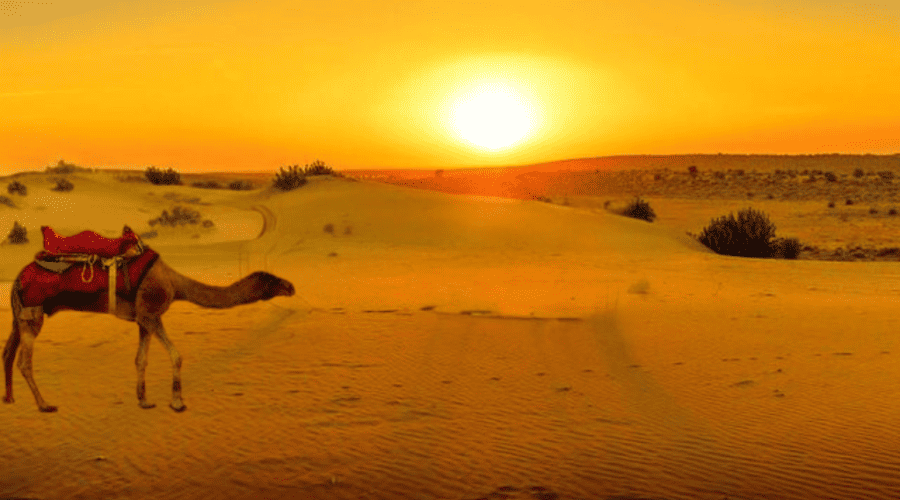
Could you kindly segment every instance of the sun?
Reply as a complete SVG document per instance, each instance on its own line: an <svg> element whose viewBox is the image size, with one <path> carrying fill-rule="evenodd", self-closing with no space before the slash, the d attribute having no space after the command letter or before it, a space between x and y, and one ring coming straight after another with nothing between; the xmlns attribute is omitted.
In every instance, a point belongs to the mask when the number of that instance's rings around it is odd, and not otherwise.
<svg viewBox="0 0 900 500"><path fill-rule="evenodd" d="M462 139L471 144L489 151L499 151L515 145L527 137L535 125L535 111L526 97L511 86L500 83L489 83L476 86L458 95L450 107L450 123L455 133Z"/></svg>

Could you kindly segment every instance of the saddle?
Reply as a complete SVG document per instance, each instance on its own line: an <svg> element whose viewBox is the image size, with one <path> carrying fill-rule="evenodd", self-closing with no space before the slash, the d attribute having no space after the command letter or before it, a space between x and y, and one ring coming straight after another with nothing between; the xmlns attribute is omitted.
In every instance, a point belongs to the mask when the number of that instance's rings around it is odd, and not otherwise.
<svg viewBox="0 0 900 500"><path fill-rule="evenodd" d="M42 226L44 249L36 254L34 262L23 270L21 277L23 306L36 306L63 291L89 293L96 293L108 288L109 312L115 314L117 293L132 299L146 272L159 255L145 246L138 236L127 225L123 229L122 237L116 238L107 238L93 231L84 231L73 236L61 236L48 226Z"/></svg>

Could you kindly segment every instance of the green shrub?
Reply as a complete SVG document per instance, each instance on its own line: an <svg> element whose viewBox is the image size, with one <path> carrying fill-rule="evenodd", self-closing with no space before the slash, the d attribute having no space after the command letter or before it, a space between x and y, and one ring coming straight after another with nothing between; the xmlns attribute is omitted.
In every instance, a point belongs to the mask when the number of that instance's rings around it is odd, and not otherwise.
<svg viewBox="0 0 900 500"><path fill-rule="evenodd" d="M151 166L145 171L145 175L150 182L156 185L182 185L180 175L178 172L171 168L164 170Z"/></svg>
<svg viewBox="0 0 900 500"><path fill-rule="evenodd" d="M727 255L747 257L769 257L773 255L772 241L776 229L764 212L748 208L738 212L737 218L732 214L711 221L710 225L703 230L697 239L716 253Z"/></svg>
<svg viewBox="0 0 900 500"><path fill-rule="evenodd" d="M649 222L655 221L656 215L649 203L639 197L637 197L629 203L629 205L620 212L621 215L642 220Z"/></svg>
<svg viewBox="0 0 900 500"><path fill-rule="evenodd" d="M283 191L289 191L301 187L307 183L306 177L302 169L297 164L286 168L284 167L280 168L273 181L274 187Z"/></svg>
<svg viewBox="0 0 900 500"><path fill-rule="evenodd" d="M27 187L23 184L17 181L14 181L9 184L7 189L9 194L18 194L22 196L27 196Z"/></svg>
<svg viewBox="0 0 900 500"><path fill-rule="evenodd" d="M74 186L69 180L62 178L64 179L57 179L56 184L52 189L53 191L64 192L68 192L74 190Z"/></svg>
<svg viewBox="0 0 900 500"><path fill-rule="evenodd" d="M7 238L10 243L15 244L23 244L28 243L27 233L27 229L17 221L15 221L14 225Z"/></svg>

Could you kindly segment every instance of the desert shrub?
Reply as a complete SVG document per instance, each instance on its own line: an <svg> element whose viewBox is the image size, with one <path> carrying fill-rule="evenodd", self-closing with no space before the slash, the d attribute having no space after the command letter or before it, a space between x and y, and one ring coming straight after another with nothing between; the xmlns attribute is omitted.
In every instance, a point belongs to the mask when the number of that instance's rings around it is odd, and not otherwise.
<svg viewBox="0 0 900 500"><path fill-rule="evenodd" d="M84 167L80 167L74 164L68 163L61 159L55 166L50 166L46 167L45 172L55 174L69 174L77 172L89 172L92 170Z"/></svg>
<svg viewBox="0 0 900 500"><path fill-rule="evenodd" d="M713 174L716 179L725 179L725 176L726 178L725 172L719 171L715 171Z"/></svg>
<svg viewBox="0 0 900 500"><path fill-rule="evenodd" d="M747 257L769 257L773 255L771 242L775 232L775 225L771 223L767 215L761 211L748 208L738 212L737 217L731 214L713 220L699 235L698 240L716 253L727 255Z"/></svg>
<svg viewBox="0 0 900 500"><path fill-rule="evenodd" d="M829 207L827 208L835 208L835 202L833 201L829 201L827 206Z"/></svg>
<svg viewBox="0 0 900 500"><path fill-rule="evenodd" d="M306 165L304 172L305 176L322 175L333 175L334 173L333 169L320 160L316 160L311 164Z"/></svg>
<svg viewBox="0 0 900 500"><path fill-rule="evenodd" d="M869 210L869 214L871 215L875 215L878 214L878 209L874 207L871 207Z"/></svg>
<svg viewBox="0 0 900 500"><path fill-rule="evenodd" d="M894 173L891 171L880 171L882 172L878 172L878 174L883 181L887 182L891 182L894 177Z"/></svg>
<svg viewBox="0 0 900 500"><path fill-rule="evenodd" d="M192 183L191 186L193 187L209 189L220 189L221 185L215 181L198 181Z"/></svg>
<svg viewBox="0 0 900 500"><path fill-rule="evenodd" d="M23 184L17 181L14 181L9 184L7 188L9 194L17 194L23 196L27 196L27 187Z"/></svg>
<svg viewBox="0 0 900 500"><path fill-rule="evenodd" d="M68 192L73 190L74 186L71 182L66 179L62 178L56 180L56 185L52 189L53 191L64 192Z"/></svg>
<svg viewBox="0 0 900 500"><path fill-rule="evenodd" d="M649 203L639 197L637 197L629 203L630 204L620 212L621 215L642 220L649 222L653 222L656 217L656 215Z"/></svg>
<svg viewBox="0 0 900 500"><path fill-rule="evenodd" d="M897 208L893 207L891 207L888 211L888 215L892 216L896 216L898 213L898 212Z"/></svg>
<svg viewBox="0 0 900 500"><path fill-rule="evenodd" d="M16 206L12 199L6 196L0 195L0 204L7 206L11 208L16 208Z"/></svg>
<svg viewBox="0 0 900 500"><path fill-rule="evenodd" d="M201 214L195 210L180 206L175 206L170 214L166 209L162 212L161 216L148 221L151 227L158 224L162 226L182 226L188 224L196 224L200 223Z"/></svg>
<svg viewBox="0 0 900 500"><path fill-rule="evenodd" d="M17 221L15 221L13 227L7 237L8 241L13 244L23 244L28 243L27 233L27 229Z"/></svg>
<svg viewBox="0 0 900 500"><path fill-rule="evenodd" d="M210 228L214 227L214 224L212 220L207 219L202 221L201 226L204 228Z"/></svg>
<svg viewBox="0 0 900 500"><path fill-rule="evenodd" d="M800 241L796 238L775 238L771 244L772 254L773 257L787 259L795 259L798 257L800 250Z"/></svg>
<svg viewBox="0 0 900 500"><path fill-rule="evenodd" d="M865 174L865 172L860 168L855 168L853 172L853 177L858 178L862 178Z"/></svg>
<svg viewBox="0 0 900 500"><path fill-rule="evenodd" d="M698 172L698 170L696 166L692 165L688 167L688 173L692 176L696 176Z"/></svg>
<svg viewBox="0 0 900 500"><path fill-rule="evenodd" d="M297 164L286 168L282 166L276 175L273 181L274 187L283 191L289 191L301 187L307 183L306 177L302 169Z"/></svg>
<svg viewBox="0 0 900 500"><path fill-rule="evenodd" d="M852 199L848 198L845 202L845 205L853 205L854 203Z"/></svg>
<svg viewBox="0 0 900 500"><path fill-rule="evenodd" d="M252 190L254 187L252 183L248 181L240 180L235 180L228 184L229 189L234 190Z"/></svg>
<svg viewBox="0 0 900 500"><path fill-rule="evenodd" d="M837 175L832 172L825 172L824 175L825 179L829 182L836 182L837 180Z"/></svg>
<svg viewBox="0 0 900 500"><path fill-rule="evenodd" d="M137 182L144 183L148 182L147 176L139 175L118 175L114 178L120 182Z"/></svg>
<svg viewBox="0 0 900 500"><path fill-rule="evenodd" d="M155 185L182 185L180 173L171 168L164 170L151 166L146 169L145 175L148 180Z"/></svg>

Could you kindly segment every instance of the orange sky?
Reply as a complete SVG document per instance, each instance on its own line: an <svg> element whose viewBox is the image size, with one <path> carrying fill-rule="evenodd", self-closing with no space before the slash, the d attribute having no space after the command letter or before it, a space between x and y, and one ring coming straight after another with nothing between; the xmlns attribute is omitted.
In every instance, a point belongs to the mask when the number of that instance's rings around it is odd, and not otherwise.
<svg viewBox="0 0 900 500"><path fill-rule="evenodd" d="M900 153L900 92L898 88L900 8L896 2L607 0L603 1L303 1L44 1L4 1L0 7L0 173L42 168L61 159L84 166L143 168L151 164L185 171L220 170L276 170L279 166L322 160L336 168L428 168L464 165L523 164L569 158L627 154L723 153ZM508 83L519 89L541 116L530 136L507 150L486 153L453 135L449 117L450 102L465 88L487 81Z"/></svg>

